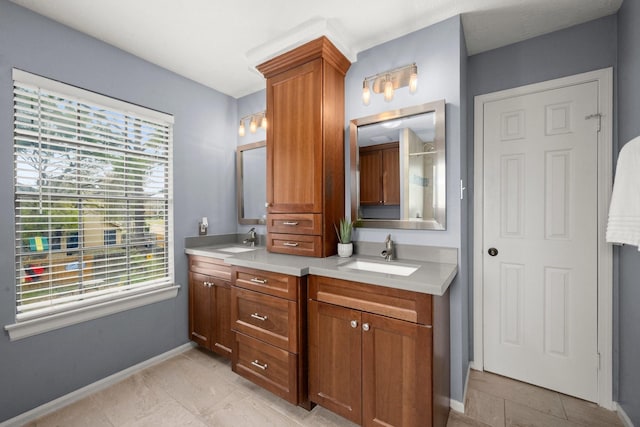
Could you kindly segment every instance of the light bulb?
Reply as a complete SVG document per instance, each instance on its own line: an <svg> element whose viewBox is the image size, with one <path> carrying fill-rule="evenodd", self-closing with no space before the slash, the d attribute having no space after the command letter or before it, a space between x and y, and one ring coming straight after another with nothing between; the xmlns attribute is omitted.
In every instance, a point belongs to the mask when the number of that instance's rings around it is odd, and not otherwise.
<svg viewBox="0 0 640 427"><path fill-rule="evenodd" d="M389 102L393 99L394 93L393 84L389 75L387 75L385 79L384 88L384 97L385 101Z"/></svg>
<svg viewBox="0 0 640 427"><path fill-rule="evenodd" d="M364 80L363 83L362 98L364 106L365 105L369 105L370 101L371 94L370 91L368 84L366 80Z"/></svg>
<svg viewBox="0 0 640 427"><path fill-rule="evenodd" d="M417 86L418 82L417 77L417 67L414 63L411 68L411 72L409 82L409 89L412 94L416 92L417 90Z"/></svg>
<svg viewBox="0 0 640 427"><path fill-rule="evenodd" d="M262 118L261 123L261 127L264 129L268 128L267 127L267 121L266 116L265 114Z"/></svg>
<svg viewBox="0 0 640 427"><path fill-rule="evenodd" d="M241 137L245 135L245 127L243 119L242 121L241 119L238 131L239 136L241 136Z"/></svg>
<svg viewBox="0 0 640 427"><path fill-rule="evenodd" d="M251 133L255 133L257 129L257 122L254 116L253 118L252 116L249 127L251 132Z"/></svg>

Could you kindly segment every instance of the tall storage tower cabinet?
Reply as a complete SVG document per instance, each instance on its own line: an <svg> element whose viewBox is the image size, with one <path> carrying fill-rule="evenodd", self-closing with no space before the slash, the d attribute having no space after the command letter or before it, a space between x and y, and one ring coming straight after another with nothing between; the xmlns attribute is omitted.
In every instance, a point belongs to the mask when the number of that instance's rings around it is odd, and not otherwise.
<svg viewBox="0 0 640 427"><path fill-rule="evenodd" d="M318 257L326 257L336 253L337 239L334 226L345 213L344 110L344 78L351 62L325 37L321 37L257 66L267 80L266 90L267 104L267 248L271 252Z"/></svg>

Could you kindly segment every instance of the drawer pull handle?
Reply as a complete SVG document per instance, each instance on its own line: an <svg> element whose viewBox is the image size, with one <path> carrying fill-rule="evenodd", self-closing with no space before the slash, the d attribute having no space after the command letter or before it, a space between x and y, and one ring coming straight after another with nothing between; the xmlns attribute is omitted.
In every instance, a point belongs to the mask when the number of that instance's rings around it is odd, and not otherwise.
<svg viewBox="0 0 640 427"><path fill-rule="evenodd" d="M285 242L284 241L283 246L294 247L300 246L299 245L299 243Z"/></svg>
<svg viewBox="0 0 640 427"><path fill-rule="evenodd" d="M251 282L261 284L265 284L267 283L267 279L251 278L253 279L250 279Z"/></svg>
<svg viewBox="0 0 640 427"><path fill-rule="evenodd" d="M252 318L257 319L262 321L266 321L268 319L268 315L262 316L258 313L254 313L250 315Z"/></svg>
<svg viewBox="0 0 640 427"><path fill-rule="evenodd" d="M265 362L265 364L262 364L257 360L255 360L251 362L252 365L263 370L265 370L269 367L268 366Z"/></svg>
<svg viewBox="0 0 640 427"><path fill-rule="evenodd" d="M282 223L284 224L282 225L291 226L295 226L299 224L297 221L286 221Z"/></svg>

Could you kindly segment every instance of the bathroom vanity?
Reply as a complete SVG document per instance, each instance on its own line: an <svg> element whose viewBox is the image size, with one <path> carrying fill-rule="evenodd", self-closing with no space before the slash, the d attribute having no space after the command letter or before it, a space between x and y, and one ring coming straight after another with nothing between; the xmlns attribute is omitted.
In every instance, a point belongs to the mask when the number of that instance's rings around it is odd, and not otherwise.
<svg viewBox="0 0 640 427"><path fill-rule="evenodd" d="M233 342L233 337L230 326L231 290L231 266L220 259L209 256L202 256L190 255L189 260L189 331L190 339L202 346L227 358L231 358L231 350Z"/></svg>
<svg viewBox="0 0 640 427"><path fill-rule="evenodd" d="M360 255L349 258L315 258L272 253L258 247L235 254L225 253L215 246L186 249L192 268L198 268L196 261L208 256L230 268L230 332L232 336L232 368L235 372L290 402L309 409L316 403L360 425L393 425L402 426L445 425L449 408L449 303L448 288L456 273L456 249L404 247L400 245L396 249L400 259L389 262L366 254L366 247L361 247ZM402 258L410 253L418 254L421 260Z"/></svg>

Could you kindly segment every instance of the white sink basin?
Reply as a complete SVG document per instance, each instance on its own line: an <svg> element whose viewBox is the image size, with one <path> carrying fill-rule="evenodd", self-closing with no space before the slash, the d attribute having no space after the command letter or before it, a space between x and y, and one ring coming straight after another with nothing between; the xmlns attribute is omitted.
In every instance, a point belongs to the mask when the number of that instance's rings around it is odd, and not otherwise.
<svg viewBox="0 0 640 427"><path fill-rule="evenodd" d="M241 247L233 246L231 247L222 248L216 249L219 251L233 253L240 253L245 252L252 251L256 249L255 247Z"/></svg>
<svg viewBox="0 0 640 427"><path fill-rule="evenodd" d="M360 260L357 260L343 265L343 267L358 270L363 270L373 272L397 275L404 276L408 276L414 273L419 267L419 266L402 265L390 263L382 263Z"/></svg>

